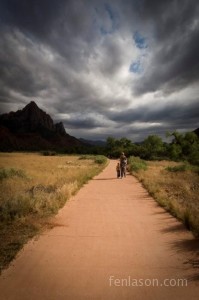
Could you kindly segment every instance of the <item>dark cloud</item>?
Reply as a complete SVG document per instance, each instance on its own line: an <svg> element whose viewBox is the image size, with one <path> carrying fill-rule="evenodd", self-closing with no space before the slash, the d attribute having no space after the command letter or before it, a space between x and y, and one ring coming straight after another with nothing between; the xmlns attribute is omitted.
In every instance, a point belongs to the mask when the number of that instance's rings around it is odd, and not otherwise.
<svg viewBox="0 0 199 300"><path fill-rule="evenodd" d="M167 92L172 92L175 90L182 88L199 80L199 24L198 20L199 8L199 2L195 0L191 1L185 0L153 1L148 1L146 0L142 10L141 16L153 27L153 35L155 46L150 63L143 77L136 83L134 93L141 94L148 92L152 92L158 90L164 90Z"/></svg>
<svg viewBox="0 0 199 300"><path fill-rule="evenodd" d="M78 115L77 116L73 116L69 118L59 119L60 122L61 120L66 128L74 129L78 130L79 128L83 129L87 129L87 130L95 128L102 128L106 125L102 122L104 121L97 120L94 116L92 117L86 117Z"/></svg>
<svg viewBox="0 0 199 300"><path fill-rule="evenodd" d="M1 23L6 24L9 26L19 28L21 31L34 34L45 38L52 32L54 23L57 18L61 13L65 1L61 0L58 1L54 0L49 1L47 0L32 0L28 1L24 0L4 0L6 1L1 1L0 5L1 11Z"/></svg>
<svg viewBox="0 0 199 300"><path fill-rule="evenodd" d="M108 135L120 136L127 135L140 139L148 133L154 131L162 135L165 129L174 128L184 130L197 127L198 96L199 64L199 2L195 0L153 0L106 1L94 0L50 0L0 0L0 102L3 111L21 108L31 100L35 100L38 104L55 118L60 114L65 114L66 118L61 118L69 132L77 135L81 133L82 137L95 138L104 138ZM161 97L155 98L156 91L160 93ZM149 98L146 93L151 93Z"/></svg>
<svg viewBox="0 0 199 300"><path fill-rule="evenodd" d="M144 4L142 8L140 16L146 21L152 22L154 26L154 30L155 38L159 41L167 40L170 41L170 39L175 40L176 35L184 34L185 31L189 30L190 26L195 18L197 21L198 5L198 0L187 1L189 0L170 0L164 1L154 0L152 1L148 0L144 0Z"/></svg>
<svg viewBox="0 0 199 300"><path fill-rule="evenodd" d="M188 103L183 105L180 103L171 103L166 105L162 105L154 102L150 106L146 107L146 105L142 105L137 108L123 111L124 112L112 113L109 114L109 118L114 121L127 124L132 124L137 122L150 123L174 124L177 126L182 124L185 125L191 124L192 126L198 122L199 114L199 102L195 102L188 104Z"/></svg>

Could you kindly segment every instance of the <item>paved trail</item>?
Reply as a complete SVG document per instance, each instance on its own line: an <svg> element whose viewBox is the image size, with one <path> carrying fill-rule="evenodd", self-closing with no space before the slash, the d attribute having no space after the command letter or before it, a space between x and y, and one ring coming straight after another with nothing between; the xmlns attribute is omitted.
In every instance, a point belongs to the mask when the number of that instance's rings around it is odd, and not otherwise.
<svg viewBox="0 0 199 300"><path fill-rule="evenodd" d="M115 161L111 161L106 169L81 189L77 195L70 200L54 219L55 227L39 237L39 239L30 241L19 254L9 269L5 270L0 278L0 300L7 300L74 300L101 299L105 300L118 299L172 300L185 299L193 300L199 298L199 271L184 263L192 257L194 249L198 248L198 241L194 240L191 234L185 230L183 226L156 204L135 178L129 175L124 179L115 179ZM188 286L180 287L164 286L165 279L172 279L171 284L175 285L175 280L184 278L188 280ZM132 286L138 284L139 279L141 284L147 278L146 285L150 284L149 280L156 279L155 284L159 281L159 287L149 286ZM166 286L170 283L166 280Z"/></svg>

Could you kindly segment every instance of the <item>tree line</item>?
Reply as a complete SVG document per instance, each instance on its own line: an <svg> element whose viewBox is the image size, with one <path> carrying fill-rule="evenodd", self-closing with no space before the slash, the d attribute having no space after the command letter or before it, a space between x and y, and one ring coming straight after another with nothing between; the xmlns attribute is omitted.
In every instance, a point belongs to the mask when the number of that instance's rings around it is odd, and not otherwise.
<svg viewBox="0 0 199 300"><path fill-rule="evenodd" d="M168 159L176 161L186 160L192 164L199 165L199 139L198 135L194 132L181 133L174 131L175 132L165 134L171 139L169 143L164 142L158 135L149 135L143 142L139 143L133 143L132 141L125 137L118 139L111 137L107 138L105 146L88 146L74 147L70 149L66 150L66 153L89 154L98 154L107 156L111 158L118 158L122 152L126 152L125 153L128 157L133 156L137 156L142 159L149 160L159 160Z"/></svg>

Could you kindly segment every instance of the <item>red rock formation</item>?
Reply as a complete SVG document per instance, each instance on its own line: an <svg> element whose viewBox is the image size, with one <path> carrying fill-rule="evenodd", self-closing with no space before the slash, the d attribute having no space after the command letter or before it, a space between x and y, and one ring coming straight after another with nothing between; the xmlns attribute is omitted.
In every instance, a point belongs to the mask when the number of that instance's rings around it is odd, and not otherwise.
<svg viewBox="0 0 199 300"><path fill-rule="evenodd" d="M32 101L21 110L19 110L16 112L11 112L6 114L0 115L0 151L25 150L42 150L46 149L63 150L69 147L78 146L84 145L82 142L66 133L65 129L62 122L55 124L50 116L45 112L38 107L36 103Z"/></svg>

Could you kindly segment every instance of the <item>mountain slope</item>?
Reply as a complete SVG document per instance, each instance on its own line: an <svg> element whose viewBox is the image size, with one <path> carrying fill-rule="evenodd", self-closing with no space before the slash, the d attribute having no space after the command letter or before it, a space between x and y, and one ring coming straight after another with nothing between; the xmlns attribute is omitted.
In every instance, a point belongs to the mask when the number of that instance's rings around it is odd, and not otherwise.
<svg viewBox="0 0 199 300"><path fill-rule="evenodd" d="M74 137L67 134L62 123L55 124L50 116L45 112L38 107L36 103L32 101L21 110L0 115L0 151L25 150L43 150L47 149L58 150L62 150L76 146L80 146L84 144Z"/></svg>

